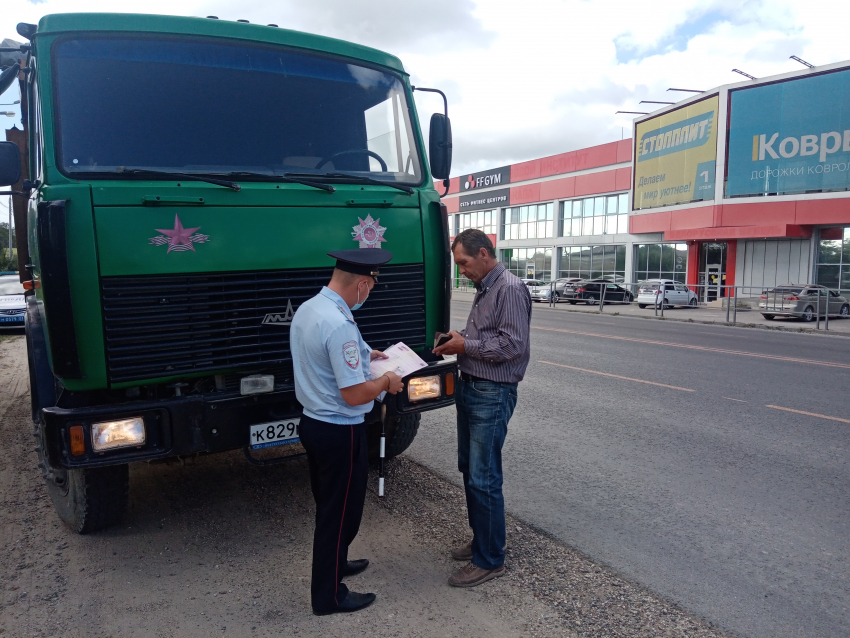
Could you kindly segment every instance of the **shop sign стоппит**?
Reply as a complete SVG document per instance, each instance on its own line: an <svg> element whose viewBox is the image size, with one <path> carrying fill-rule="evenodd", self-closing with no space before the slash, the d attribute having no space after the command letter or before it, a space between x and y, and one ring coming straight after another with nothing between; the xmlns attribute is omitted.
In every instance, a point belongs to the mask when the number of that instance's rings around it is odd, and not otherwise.
<svg viewBox="0 0 850 638"><path fill-rule="evenodd" d="M729 142L726 193L726 197L850 190L850 69L736 90L731 93Z"/></svg>
<svg viewBox="0 0 850 638"><path fill-rule="evenodd" d="M717 130L718 97L714 96L641 122L637 123L634 171L634 189L633 206L635 210L702 200L712 200L714 196Z"/></svg>

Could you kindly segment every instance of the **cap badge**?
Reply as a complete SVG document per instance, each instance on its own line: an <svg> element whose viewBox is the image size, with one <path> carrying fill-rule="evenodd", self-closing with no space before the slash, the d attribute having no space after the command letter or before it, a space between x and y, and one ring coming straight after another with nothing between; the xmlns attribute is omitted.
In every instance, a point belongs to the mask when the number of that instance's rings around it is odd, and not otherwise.
<svg viewBox="0 0 850 638"><path fill-rule="evenodd" d="M358 218L360 223L353 227L352 237L354 241L359 241L359 248L379 248L381 242L388 241L382 236L387 229L379 225L380 219L372 219L370 213L365 220Z"/></svg>

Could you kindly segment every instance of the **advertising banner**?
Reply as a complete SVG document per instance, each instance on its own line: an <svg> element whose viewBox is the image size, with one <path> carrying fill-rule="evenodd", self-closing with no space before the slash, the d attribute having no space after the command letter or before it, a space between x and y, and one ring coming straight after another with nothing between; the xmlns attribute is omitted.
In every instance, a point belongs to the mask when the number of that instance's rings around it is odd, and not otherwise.
<svg viewBox="0 0 850 638"><path fill-rule="evenodd" d="M459 199L459 212L464 212L488 209L502 207L510 205L510 188L504 188L471 195L461 196Z"/></svg>
<svg viewBox="0 0 850 638"><path fill-rule="evenodd" d="M716 161L718 97L714 96L637 124L636 137L637 142L635 155L633 208L637 210L714 198L715 166Z"/></svg>
<svg viewBox="0 0 850 638"><path fill-rule="evenodd" d="M731 93L730 120L726 197L850 190L850 69L840 71L788 80L771 84L736 90Z"/></svg>
<svg viewBox="0 0 850 638"><path fill-rule="evenodd" d="M509 184L511 180L510 169L510 165L498 168L492 169L482 172L465 175L460 175L460 192L465 192L477 189Z"/></svg>

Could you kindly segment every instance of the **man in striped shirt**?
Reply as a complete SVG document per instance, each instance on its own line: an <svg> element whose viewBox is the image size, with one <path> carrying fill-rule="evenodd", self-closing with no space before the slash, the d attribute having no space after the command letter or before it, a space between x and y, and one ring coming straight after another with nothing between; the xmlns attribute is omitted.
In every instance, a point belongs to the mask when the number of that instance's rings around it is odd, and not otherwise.
<svg viewBox="0 0 850 638"><path fill-rule="evenodd" d="M454 559L470 562L449 579L450 586L473 587L504 574L506 537L501 452L507 433L507 426L516 404L518 382L522 380L529 361L531 302L530 294L525 284L496 260L494 247L485 233L476 229L468 229L458 235L452 245L452 253L460 273L475 283L476 293L464 332L451 331L451 340L434 350L434 354L457 354L460 373L456 397L458 444L458 465L463 477L470 526L473 532L472 542L451 552Z"/></svg>

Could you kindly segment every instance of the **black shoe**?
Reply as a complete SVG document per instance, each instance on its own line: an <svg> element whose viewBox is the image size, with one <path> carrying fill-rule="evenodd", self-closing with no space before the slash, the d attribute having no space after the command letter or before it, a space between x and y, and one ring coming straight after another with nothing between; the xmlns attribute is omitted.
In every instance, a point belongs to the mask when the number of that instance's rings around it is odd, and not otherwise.
<svg viewBox="0 0 850 638"><path fill-rule="evenodd" d="M357 611L369 606L375 601L376 597L375 593L369 593L363 594L351 591L350 590L341 603L335 608L329 610L319 611L314 609L313 613L318 616L327 615L335 613L348 613Z"/></svg>
<svg viewBox="0 0 850 638"><path fill-rule="evenodd" d="M347 561L346 567L344 571L343 577L353 576L358 574L364 571L368 567L369 563L369 559L359 559L357 560Z"/></svg>

